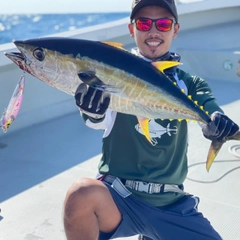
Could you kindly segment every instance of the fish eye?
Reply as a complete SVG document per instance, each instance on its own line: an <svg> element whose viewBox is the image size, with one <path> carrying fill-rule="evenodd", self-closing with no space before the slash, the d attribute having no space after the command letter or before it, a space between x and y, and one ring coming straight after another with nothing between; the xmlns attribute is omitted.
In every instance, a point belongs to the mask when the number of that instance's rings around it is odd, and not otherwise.
<svg viewBox="0 0 240 240"><path fill-rule="evenodd" d="M43 61L45 57L44 52L42 48L37 48L33 51L33 55L37 60L42 61Z"/></svg>

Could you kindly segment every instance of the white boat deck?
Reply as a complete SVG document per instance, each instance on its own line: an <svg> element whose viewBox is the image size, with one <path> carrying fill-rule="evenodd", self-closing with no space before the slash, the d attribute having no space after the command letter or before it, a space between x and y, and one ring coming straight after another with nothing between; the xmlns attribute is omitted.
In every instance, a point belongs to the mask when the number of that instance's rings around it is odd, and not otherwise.
<svg viewBox="0 0 240 240"><path fill-rule="evenodd" d="M0 239L13 240L18 239L29 240L52 239L65 240L62 221L62 207L65 194L70 185L79 177L94 177L97 171L97 166L101 149L101 138L102 132L89 129L84 125L76 108L74 113L12 133L10 131L0 138L0 154L1 158L0 179L0 206L1 210L0 217ZM219 154L209 173L205 172L205 164L190 166L188 177L195 180L186 180L185 185L186 191L201 197L200 209L209 219L225 240L240 240L239 224L240 220L240 205L239 178L240 159L235 157L228 152L228 147L239 143L235 141L226 143ZM232 83L209 81L221 105L227 114L240 125L240 82ZM204 139L197 123L190 123L189 165L201 162L205 163L209 141ZM216 180L231 170L235 170L214 183L207 183ZM205 181L206 183L199 183L195 181ZM68 103L74 105L73 100ZM137 239L136 236L129 239Z"/></svg>

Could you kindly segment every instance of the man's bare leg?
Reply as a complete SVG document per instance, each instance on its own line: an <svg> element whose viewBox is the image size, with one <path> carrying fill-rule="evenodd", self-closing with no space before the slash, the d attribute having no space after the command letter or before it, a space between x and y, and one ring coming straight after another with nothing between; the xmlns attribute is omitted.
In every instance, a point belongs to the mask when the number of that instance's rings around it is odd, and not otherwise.
<svg viewBox="0 0 240 240"><path fill-rule="evenodd" d="M93 179L82 178L84 179L78 179L70 188L67 193L66 198L64 204L64 226L66 235L68 240L94 240L98 239L99 231L106 232L110 232L117 228L121 220L121 214L116 205L107 187L100 181Z"/></svg>

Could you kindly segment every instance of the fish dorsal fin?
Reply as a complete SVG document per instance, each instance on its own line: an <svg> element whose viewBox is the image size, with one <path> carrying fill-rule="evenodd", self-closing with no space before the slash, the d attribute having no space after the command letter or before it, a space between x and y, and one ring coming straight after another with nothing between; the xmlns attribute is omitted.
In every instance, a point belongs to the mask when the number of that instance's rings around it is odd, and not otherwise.
<svg viewBox="0 0 240 240"><path fill-rule="evenodd" d="M151 64L155 67L160 71L163 72L165 69L180 65L181 64L180 62L172 61L159 61L157 62L152 62Z"/></svg>
<svg viewBox="0 0 240 240"><path fill-rule="evenodd" d="M123 48L123 44L122 43L114 42L101 42L107 45L111 45L110 46L122 49L126 50Z"/></svg>

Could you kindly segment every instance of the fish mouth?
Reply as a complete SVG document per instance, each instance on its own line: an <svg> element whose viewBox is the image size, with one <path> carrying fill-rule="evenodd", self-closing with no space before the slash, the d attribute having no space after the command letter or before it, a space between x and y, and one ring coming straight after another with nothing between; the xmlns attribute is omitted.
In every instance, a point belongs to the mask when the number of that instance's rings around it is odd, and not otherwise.
<svg viewBox="0 0 240 240"><path fill-rule="evenodd" d="M18 61L24 61L25 59L25 57L23 53L19 52L5 52L4 54L11 60L16 63Z"/></svg>
<svg viewBox="0 0 240 240"><path fill-rule="evenodd" d="M30 65L31 62L23 52L21 49L21 47L24 48L20 45L22 45L22 41L15 41L13 42L20 51L21 52L6 52L4 53L6 57L7 57L23 70L25 71L27 70L27 66Z"/></svg>
<svg viewBox="0 0 240 240"><path fill-rule="evenodd" d="M12 61L21 69L25 71L26 71L26 59L23 53L19 52L7 52L5 53L4 53L6 57L7 57Z"/></svg>

